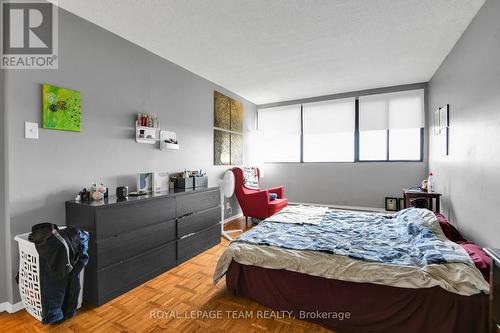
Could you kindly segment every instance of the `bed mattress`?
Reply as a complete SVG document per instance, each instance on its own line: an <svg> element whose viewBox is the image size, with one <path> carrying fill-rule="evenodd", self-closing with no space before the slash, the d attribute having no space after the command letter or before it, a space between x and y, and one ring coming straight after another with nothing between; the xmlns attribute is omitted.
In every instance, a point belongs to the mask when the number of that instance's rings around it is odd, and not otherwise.
<svg viewBox="0 0 500 333"><path fill-rule="evenodd" d="M436 238L449 249L453 249L461 259L443 263L425 263L418 265L409 265L367 260L363 260L347 255L322 251L300 250L285 247L234 241L228 247L219 260L214 275L214 283L218 282L228 270L232 260L241 264L279 270L285 270L320 277L350 282L369 283L395 287L420 289L425 288L439 287L447 291L461 295L468 296L483 293L488 293L490 287L463 248L447 239L441 229L434 213L424 209L418 209L417 212ZM257 235L261 228L258 226L251 230ZM463 260L464 256L469 260Z"/></svg>

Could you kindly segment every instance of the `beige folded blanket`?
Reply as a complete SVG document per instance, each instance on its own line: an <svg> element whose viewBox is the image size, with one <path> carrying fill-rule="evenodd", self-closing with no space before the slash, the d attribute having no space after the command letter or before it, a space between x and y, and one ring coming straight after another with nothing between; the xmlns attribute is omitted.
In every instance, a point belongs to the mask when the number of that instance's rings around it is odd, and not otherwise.
<svg viewBox="0 0 500 333"><path fill-rule="evenodd" d="M266 221L281 223L308 224L317 225L321 223L328 208L329 207L296 205L297 206L288 206L278 213L266 219Z"/></svg>

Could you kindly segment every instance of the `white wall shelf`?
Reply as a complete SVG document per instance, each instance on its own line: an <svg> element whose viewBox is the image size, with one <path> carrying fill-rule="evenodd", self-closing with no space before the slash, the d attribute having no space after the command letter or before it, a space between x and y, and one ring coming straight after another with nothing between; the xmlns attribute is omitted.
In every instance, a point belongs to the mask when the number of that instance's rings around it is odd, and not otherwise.
<svg viewBox="0 0 500 333"><path fill-rule="evenodd" d="M160 150L164 151L175 150L179 150L181 146L177 143L173 143L172 141L177 142L177 137L175 132L162 130L161 132L160 130Z"/></svg>
<svg viewBox="0 0 500 333"><path fill-rule="evenodd" d="M138 143L151 144L155 144L158 139L158 133L160 130L159 128L155 128L149 127L139 126L137 121L136 120L135 127L135 134L136 142Z"/></svg>

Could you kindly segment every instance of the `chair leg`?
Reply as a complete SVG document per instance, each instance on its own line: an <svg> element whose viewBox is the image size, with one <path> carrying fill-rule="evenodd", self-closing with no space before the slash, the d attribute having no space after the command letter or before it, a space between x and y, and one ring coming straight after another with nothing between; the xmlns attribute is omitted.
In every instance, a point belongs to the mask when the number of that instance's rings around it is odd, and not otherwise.
<svg viewBox="0 0 500 333"><path fill-rule="evenodd" d="M249 217L245 216L245 226L247 229L248 225L248 218Z"/></svg>

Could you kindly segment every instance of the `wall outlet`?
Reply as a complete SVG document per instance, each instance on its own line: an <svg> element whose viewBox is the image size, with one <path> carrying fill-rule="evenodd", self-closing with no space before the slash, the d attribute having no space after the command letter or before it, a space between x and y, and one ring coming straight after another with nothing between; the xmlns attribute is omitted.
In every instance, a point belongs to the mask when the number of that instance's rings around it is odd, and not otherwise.
<svg viewBox="0 0 500 333"><path fill-rule="evenodd" d="M38 123L29 122L25 122L25 138L30 139L38 139Z"/></svg>

